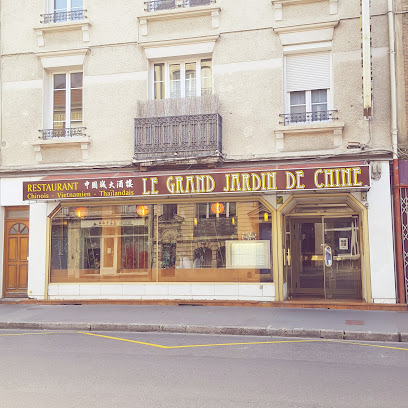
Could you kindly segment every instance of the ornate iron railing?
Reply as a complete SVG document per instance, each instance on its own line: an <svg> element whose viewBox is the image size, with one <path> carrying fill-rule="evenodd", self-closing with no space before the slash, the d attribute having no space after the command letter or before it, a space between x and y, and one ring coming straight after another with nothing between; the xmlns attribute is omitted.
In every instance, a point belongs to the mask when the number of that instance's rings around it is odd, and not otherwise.
<svg viewBox="0 0 408 408"><path fill-rule="evenodd" d="M152 1L149 1L145 2L145 11L149 12L156 11L160 10L173 9L177 7L176 0L156 0Z"/></svg>
<svg viewBox="0 0 408 408"><path fill-rule="evenodd" d="M43 19L41 22L46 24L49 23L54 23L70 21L80 20L84 19L86 10L76 10L72 11L57 12L46 14L40 14Z"/></svg>
<svg viewBox="0 0 408 408"><path fill-rule="evenodd" d="M336 110L327 110L329 111L309 112L284 114L278 115L284 119L282 123L286 126L287 125L291 125L301 123L306 123L326 121L330 121L338 119L335 115L338 111Z"/></svg>
<svg viewBox="0 0 408 408"><path fill-rule="evenodd" d="M199 6L209 5L216 2L214 1L216 0L183 0L182 6L185 8Z"/></svg>
<svg viewBox="0 0 408 408"><path fill-rule="evenodd" d="M141 160L176 158L219 157L222 152L222 117L218 114L202 114L198 115L190 115L161 117L139 118L135 118L135 160Z"/></svg>
<svg viewBox="0 0 408 408"><path fill-rule="evenodd" d="M46 140L58 138L65 138L80 137L85 136L84 130L87 128L83 127L78 127L76 128L64 128L50 129L46 129L40 130L41 134L40 138Z"/></svg>
<svg viewBox="0 0 408 408"><path fill-rule="evenodd" d="M149 12L161 10L166 10L178 8L180 7L185 8L199 6L209 5L216 2L216 0L153 0L145 2L145 11Z"/></svg>
<svg viewBox="0 0 408 408"><path fill-rule="evenodd" d="M400 191L401 218L402 239L403 265L405 280L405 296L408 301L408 188L401 188ZM400 301L404 303L404 298Z"/></svg>

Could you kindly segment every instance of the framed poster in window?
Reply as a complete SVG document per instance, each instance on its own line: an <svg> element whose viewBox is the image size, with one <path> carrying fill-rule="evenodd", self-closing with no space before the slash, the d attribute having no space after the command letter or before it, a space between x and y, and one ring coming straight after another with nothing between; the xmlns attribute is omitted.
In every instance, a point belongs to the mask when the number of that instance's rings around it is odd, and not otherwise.
<svg viewBox="0 0 408 408"><path fill-rule="evenodd" d="M348 238L346 237L344 238L339 238L339 250L347 250L349 249Z"/></svg>
<svg viewBox="0 0 408 408"><path fill-rule="evenodd" d="M228 240L226 243L226 268L237 269L245 269L249 268L254 269L270 269L270 240L240 240L236 241L232 240Z"/></svg>

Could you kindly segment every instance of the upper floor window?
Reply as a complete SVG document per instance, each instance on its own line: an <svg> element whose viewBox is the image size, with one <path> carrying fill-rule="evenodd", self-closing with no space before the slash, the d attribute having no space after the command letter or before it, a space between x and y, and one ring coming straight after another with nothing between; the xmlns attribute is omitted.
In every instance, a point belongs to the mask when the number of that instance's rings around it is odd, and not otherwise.
<svg viewBox="0 0 408 408"><path fill-rule="evenodd" d="M202 59L200 60L194 60L179 62L174 62L158 63L154 64L153 74L154 78L153 83L153 88L154 99L177 98L190 97L199 96L212 93L212 59Z"/></svg>
<svg viewBox="0 0 408 408"><path fill-rule="evenodd" d="M82 82L83 76L82 72L69 72L67 73L55 73L53 76L53 127L54 131L60 129L82 128Z"/></svg>
<svg viewBox="0 0 408 408"><path fill-rule="evenodd" d="M286 56L286 104L285 125L291 124L321 121L325 121L333 119L330 103L331 85L330 60L330 52L320 52L318 53L309 53Z"/></svg>
<svg viewBox="0 0 408 408"><path fill-rule="evenodd" d="M328 89L317 89L319 90L298 91L290 92L290 119L292 123L329 120L329 118L327 101Z"/></svg>
<svg viewBox="0 0 408 408"><path fill-rule="evenodd" d="M82 20L84 17L83 0L50 0L49 8L52 13L44 15L44 23L53 23L69 21L78 20Z"/></svg>

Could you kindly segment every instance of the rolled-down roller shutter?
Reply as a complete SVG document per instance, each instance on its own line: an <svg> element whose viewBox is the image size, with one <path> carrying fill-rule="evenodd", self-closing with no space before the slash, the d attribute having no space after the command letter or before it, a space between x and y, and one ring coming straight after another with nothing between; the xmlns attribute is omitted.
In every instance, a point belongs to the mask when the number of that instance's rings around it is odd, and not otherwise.
<svg viewBox="0 0 408 408"><path fill-rule="evenodd" d="M286 56L286 86L287 92L320 89L330 89L330 52L322 52L318 53L291 55Z"/></svg>

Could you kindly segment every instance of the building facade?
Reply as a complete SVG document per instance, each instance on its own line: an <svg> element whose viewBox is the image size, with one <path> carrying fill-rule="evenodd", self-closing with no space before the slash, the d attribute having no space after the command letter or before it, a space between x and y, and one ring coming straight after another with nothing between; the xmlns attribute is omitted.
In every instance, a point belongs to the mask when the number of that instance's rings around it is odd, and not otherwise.
<svg viewBox="0 0 408 408"><path fill-rule="evenodd" d="M395 105L393 116L394 122L397 129L397 148L394 154L397 169L394 173L394 202L395 212L396 258L397 274L399 278L399 297L407 299L408 291L408 150L407 127L407 106L408 84L408 2L405 0L399 0L394 3L395 11L393 23L395 27L394 31L395 35L394 39L395 49Z"/></svg>
<svg viewBox="0 0 408 408"><path fill-rule="evenodd" d="M38 0L30 2L3 0L1 6L1 162L0 197L2 226L0 252L3 263L1 296L43 299L135 299L273 301L307 298L345 299L379 303L396 303L398 298L394 251L391 173L393 156L388 1L326 0L253 0L169 0L143 1L119 0L109 9L95 0Z"/></svg>

